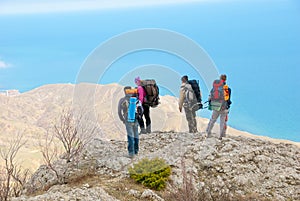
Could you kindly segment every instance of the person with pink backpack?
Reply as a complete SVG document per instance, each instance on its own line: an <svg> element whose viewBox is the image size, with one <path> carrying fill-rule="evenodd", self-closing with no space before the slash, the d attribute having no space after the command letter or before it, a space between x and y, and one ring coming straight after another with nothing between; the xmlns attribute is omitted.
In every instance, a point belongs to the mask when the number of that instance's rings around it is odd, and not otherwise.
<svg viewBox="0 0 300 201"><path fill-rule="evenodd" d="M134 81L137 86L138 94L138 98L141 103L143 107L143 112L144 110L143 116L139 121L139 125L141 130L140 133L141 134L151 133L151 125L150 110L150 106L147 104L145 104L146 92L142 85L140 77L136 77ZM145 117L146 123L146 127L145 129L145 124L143 118L144 117Z"/></svg>

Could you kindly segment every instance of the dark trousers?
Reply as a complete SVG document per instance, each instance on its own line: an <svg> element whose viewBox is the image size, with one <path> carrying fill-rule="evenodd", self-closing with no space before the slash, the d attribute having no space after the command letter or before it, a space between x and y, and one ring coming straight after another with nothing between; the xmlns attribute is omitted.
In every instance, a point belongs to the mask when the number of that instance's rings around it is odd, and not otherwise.
<svg viewBox="0 0 300 201"><path fill-rule="evenodd" d="M141 129L144 129L145 127L144 121L143 118L144 116L145 117L146 123L146 127L151 129L150 126L151 126L150 111L150 106L146 105L143 104L143 107L144 111L143 116L140 120L139 123Z"/></svg>

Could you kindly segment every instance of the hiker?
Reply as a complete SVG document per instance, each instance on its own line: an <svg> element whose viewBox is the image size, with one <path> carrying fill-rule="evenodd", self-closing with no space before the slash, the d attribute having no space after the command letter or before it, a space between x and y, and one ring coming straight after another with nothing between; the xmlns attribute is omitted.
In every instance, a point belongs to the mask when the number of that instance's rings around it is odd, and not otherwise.
<svg viewBox="0 0 300 201"><path fill-rule="evenodd" d="M188 121L189 132L191 133L195 133L198 132L197 129L196 114L196 110L193 109L193 105L197 102L194 92L191 85L188 82L188 76L184 75L181 79L182 84L181 85L180 89L179 106L179 111L182 112L182 107L184 107L185 112L187 121Z"/></svg>
<svg viewBox="0 0 300 201"><path fill-rule="evenodd" d="M143 109L143 115L141 119L140 117L139 124L141 130L140 134L152 133L151 132L151 125L150 110L150 106L146 104L145 103L146 92L144 88L143 88L141 84L141 80L140 77L136 77L135 80L135 84L137 85L138 93L138 97L140 102L141 102ZM143 117L145 117L146 123L146 128L145 130L145 126L144 122Z"/></svg>
<svg viewBox="0 0 300 201"><path fill-rule="evenodd" d="M139 148L139 142L138 123L140 117L141 119L142 111L142 107L139 101L136 96L137 96L137 89L133 94L132 91L133 91L130 86L125 86L124 89L125 97L121 98L118 105L118 114L120 119L125 125L127 133L128 145L128 157L131 158L138 154ZM128 111L131 109L130 107L132 103L131 100L135 100L136 103L132 106L134 107L133 114L128 114L132 111ZM130 116L133 115L132 117Z"/></svg>
<svg viewBox="0 0 300 201"><path fill-rule="evenodd" d="M231 99L230 101L231 95L231 90L226 83L227 76L224 74L222 75L221 75L219 80L215 80L213 84L213 88L210 95L209 100L209 108L214 111L213 112L207 128L206 130L207 134L207 137L211 137L211 131L213 127L219 116L220 116L220 138L219 136L220 141L223 137L226 137L226 133L228 117L229 110L231 103Z"/></svg>

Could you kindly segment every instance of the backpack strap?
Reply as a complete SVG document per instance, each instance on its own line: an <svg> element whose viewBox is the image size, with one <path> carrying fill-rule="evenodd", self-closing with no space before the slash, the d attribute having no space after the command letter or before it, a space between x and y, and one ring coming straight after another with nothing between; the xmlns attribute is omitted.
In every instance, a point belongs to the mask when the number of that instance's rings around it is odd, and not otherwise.
<svg viewBox="0 0 300 201"><path fill-rule="evenodd" d="M211 91L211 97L215 100L221 101L223 100L222 98L224 97L220 97L220 94L223 94L224 96L224 91L223 87L224 85L224 81L222 80L215 80L213 83L213 87Z"/></svg>

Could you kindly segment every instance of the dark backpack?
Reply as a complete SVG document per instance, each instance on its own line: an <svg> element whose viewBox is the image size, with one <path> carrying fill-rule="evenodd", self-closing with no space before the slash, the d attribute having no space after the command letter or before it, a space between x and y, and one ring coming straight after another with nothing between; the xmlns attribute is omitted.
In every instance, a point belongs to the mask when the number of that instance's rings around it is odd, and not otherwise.
<svg viewBox="0 0 300 201"><path fill-rule="evenodd" d="M197 100L197 102L200 102L200 104L202 100L201 96L201 93L199 85L199 81L197 80L189 80L188 82L191 86L194 92L195 96Z"/></svg>
<svg viewBox="0 0 300 201"><path fill-rule="evenodd" d="M197 80L188 80L188 82L191 86L193 90L197 103L195 103L192 109L196 111L197 110L201 109L203 106L201 102L202 102L201 92L200 90L199 81Z"/></svg>
<svg viewBox="0 0 300 201"><path fill-rule="evenodd" d="M153 79L149 79L145 80L141 80L141 85L144 89L146 93L145 100L144 99L144 104L148 105L152 107L155 107L159 105L160 104L159 99L159 89L157 85L155 80Z"/></svg>

